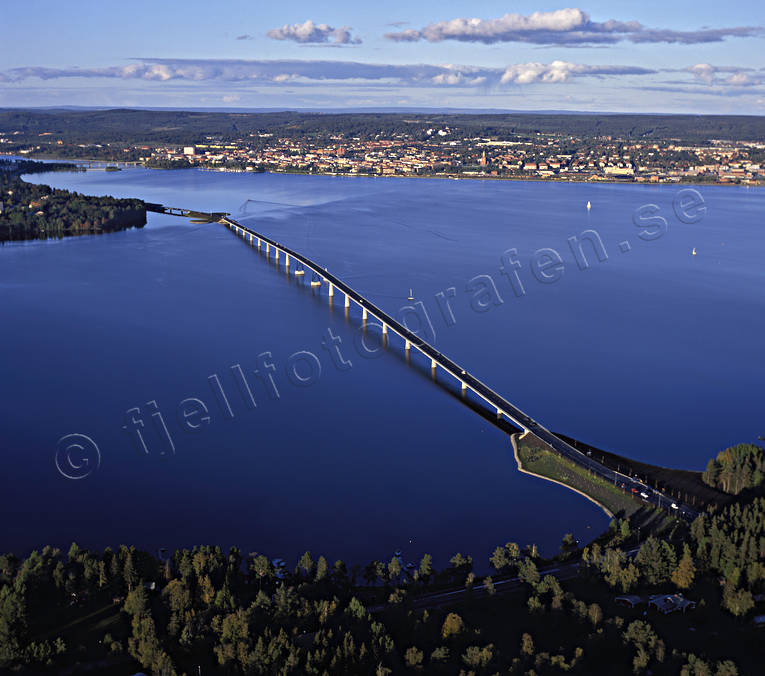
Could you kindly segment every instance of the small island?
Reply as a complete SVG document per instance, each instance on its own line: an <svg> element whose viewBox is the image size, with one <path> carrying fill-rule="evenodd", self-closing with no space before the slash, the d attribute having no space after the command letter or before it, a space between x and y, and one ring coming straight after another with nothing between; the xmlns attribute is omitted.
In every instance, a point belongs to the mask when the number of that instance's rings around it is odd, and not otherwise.
<svg viewBox="0 0 765 676"><path fill-rule="evenodd" d="M146 223L146 208L144 203L137 199L120 199L108 196L88 196L64 190L54 189L46 185L35 185L27 183L20 178L24 174L58 171L80 171L77 165L65 163L47 163L23 160L19 161L0 160L0 242L56 238L76 235L112 232L134 227L143 227Z"/></svg>

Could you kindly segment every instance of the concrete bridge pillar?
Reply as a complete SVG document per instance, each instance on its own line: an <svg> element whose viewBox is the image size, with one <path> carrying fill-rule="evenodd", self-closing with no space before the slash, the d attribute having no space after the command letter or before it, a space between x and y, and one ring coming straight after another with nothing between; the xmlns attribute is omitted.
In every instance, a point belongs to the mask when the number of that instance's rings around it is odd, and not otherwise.
<svg viewBox="0 0 765 676"><path fill-rule="evenodd" d="M501 409L497 408L496 410L498 420L499 419L502 417L503 413L501 410Z"/></svg>
<svg viewBox="0 0 765 676"><path fill-rule="evenodd" d="M334 295L334 285L331 283L329 283L328 291L328 295L331 299Z"/></svg>
<svg viewBox="0 0 765 676"><path fill-rule="evenodd" d="M406 340L405 343L405 349L408 353L409 352L411 348L411 344L409 340Z"/></svg>
<svg viewBox="0 0 765 676"><path fill-rule="evenodd" d="M270 245L267 241L266 246L266 255L268 256L270 253Z"/></svg>
<svg viewBox="0 0 765 676"><path fill-rule="evenodd" d="M259 252L261 249L261 239L259 238L257 238L257 248Z"/></svg>
<svg viewBox="0 0 765 676"><path fill-rule="evenodd" d="M367 320L368 316L368 312L366 308L364 307L362 307L362 319L365 323Z"/></svg>
<svg viewBox="0 0 765 676"><path fill-rule="evenodd" d="M278 264L280 252L281 251L277 248L275 248L275 260Z"/></svg>
<svg viewBox="0 0 765 676"><path fill-rule="evenodd" d="M350 299L348 295L349 294L345 294L345 302L344 306L345 308L349 308L350 306Z"/></svg>
<svg viewBox="0 0 765 676"><path fill-rule="evenodd" d="M388 327L384 322L382 325L382 332L383 336L386 336L388 333Z"/></svg>
<svg viewBox="0 0 765 676"><path fill-rule="evenodd" d="M288 268L290 267L290 259L289 255L285 253L285 267Z"/></svg>
<svg viewBox="0 0 765 676"><path fill-rule="evenodd" d="M461 385L461 390L463 393L467 391L467 386L465 382L464 381L460 381Z"/></svg>
<svg viewBox="0 0 765 676"><path fill-rule="evenodd" d="M431 359L431 368L432 370L436 370L437 366L437 362L433 359Z"/></svg>

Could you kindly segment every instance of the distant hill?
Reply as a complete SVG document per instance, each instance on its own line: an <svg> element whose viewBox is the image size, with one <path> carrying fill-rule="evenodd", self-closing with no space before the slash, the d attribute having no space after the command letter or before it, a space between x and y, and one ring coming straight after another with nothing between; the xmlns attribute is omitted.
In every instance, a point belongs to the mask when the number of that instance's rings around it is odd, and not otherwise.
<svg viewBox="0 0 765 676"><path fill-rule="evenodd" d="M0 109L0 133L22 132L13 140L29 142L43 134L66 137L69 143L167 143L186 144L203 143L207 137L236 138L259 132L298 137L305 134L338 133L368 138L377 134L418 133L424 128L450 126L455 136L484 136L497 137L553 133L584 137L607 136L630 139L676 139L692 142L704 142L713 139L765 141L765 116L743 116L546 113L343 112L331 113L280 111L250 113L131 109L99 110L44 110Z"/></svg>

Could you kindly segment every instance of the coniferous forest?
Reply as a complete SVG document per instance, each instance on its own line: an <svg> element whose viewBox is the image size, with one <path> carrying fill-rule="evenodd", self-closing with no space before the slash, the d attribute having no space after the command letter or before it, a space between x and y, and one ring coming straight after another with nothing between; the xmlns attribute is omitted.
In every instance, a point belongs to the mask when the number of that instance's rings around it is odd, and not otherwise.
<svg viewBox="0 0 765 676"><path fill-rule="evenodd" d="M42 185L28 184L20 178L22 174L37 173L51 171L76 171L78 166L71 164L0 160L0 242L5 241L56 238L73 235L109 232L134 227L141 227L146 224L146 211L142 200L87 196Z"/></svg>
<svg viewBox="0 0 765 676"><path fill-rule="evenodd" d="M727 493L736 495L745 490L759 487L765 477L765 455L760 447L750 444L740 444L720 452L716 458L710 460L703 475L703 480L709 485Z"/></svg>
<svg viewBox="0 0 765 676"><path fill-rule="evenodd" d="M669 519L661 530L641 534L628 519L615 518L606 532L584 546L567 534L554 558L543 559L535 545L501 544L477 567L492 574L475 575L472 556L458 553L439 571L429 555L407 565L399 551L389 560L351 566L306 552L294 565L256 553L205 545L154 556L131 545L94 552L72 544L67 553L49 546L22 558L10 554L0 555L0 669L22 673L133 673L141 669L152 674L398 674L418 672L440 674L668 674L724 676L760 673L765 650L755 617L762 612L765 588L765 497L741 495L722 508L712 508L689 525Z"/></svg>

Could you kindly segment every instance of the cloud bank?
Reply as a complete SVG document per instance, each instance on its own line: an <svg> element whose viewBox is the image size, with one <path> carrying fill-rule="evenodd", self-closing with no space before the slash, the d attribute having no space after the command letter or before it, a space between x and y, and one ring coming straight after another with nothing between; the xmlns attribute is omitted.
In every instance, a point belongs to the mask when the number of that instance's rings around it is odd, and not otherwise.
<svg viewBox="0 0 765 676"><path fill-rule="evenodd" d="M614 44L621 41L629 41L635 43L665 43L692 44L722 41L729 37L750 37L762 33L762 27L752 26L686 31L648 28L636 21L618 21L613 19L603 22L592 21L587 13L576 7L546 12L535 12L529 15L510 13L498 18L489 19L471 18L460 18L432 23L419 30L411 29L384 34L387 39L400 42L411 42L423 40L430 42L440 42L446 40L491 44L503 42L523 42L548 45L575 46L586 44Z"/></svg>
<svg viewBox="0 0 765 676"><path fill-rule="evenodd" d="M265 35L276 40L285 40L305 44L324 44L328 43L342 45L361 44L362 40L351 35L351 27L347 26L336 28L327 24L316 24L310 19L301 24L286 24L282 27L269 30Z"/></svg>
<svg viewBox="0 0 765 676"><path fill-rule="evenodd" d="M579 77L598 77L654 74L658 71L635 66L578 64L562 61L516 64L501 68L446 64L439 65L417 64L399 65L362 63L347 61L301 60L222 60L152 59L129 65L98 68L62 68L28 67L16 68L0 73L0 81L19 82L33 78L48 80L67 78L95 78L134 79L163 82L171 81L251 83L258 84L303 83L334 81L373 82L404 86L459 86L466 87L563 83Z"/></svg>

